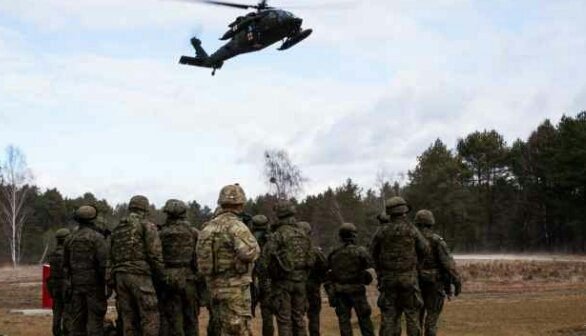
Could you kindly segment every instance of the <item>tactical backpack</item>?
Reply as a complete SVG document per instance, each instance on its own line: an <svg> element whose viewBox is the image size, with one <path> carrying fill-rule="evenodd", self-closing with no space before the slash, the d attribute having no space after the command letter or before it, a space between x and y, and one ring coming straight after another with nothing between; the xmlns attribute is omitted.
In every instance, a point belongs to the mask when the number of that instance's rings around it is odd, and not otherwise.
<svg viewBox="0 0 586 336"><path fill-rule="evenodd" d="M331 267L330 280L333 282L341 284L360 284L362 281L362 271L364 271L364 267L363 262L360 257L360 247L356 245L346 245L337 249L330 255L329 261L330 269Z"/></svg>
<svg viewBox="0 0 586 336"><path fill-rule="evenodd" d="M280 235L279 244L275 253L271 273L271 277L275 279L285 279L295 281L305 281L307 277L307 270L314 265L314 257L311 242L308 236L298 227L290 225L283 225L278 229L277 234Z"/></svg>
<svg viewBox="0 0 586 336"><path fill-rule="evenodd" d="M196 266L193 261L193 257L195 252L195 241L193 232L187 224L181 222L176 224L168 224L160 231L159 235L162 246L162 252L165 265L165 273L167 282L170 287L175 290L180 290L185 288L186 281L195 277Z"/></svg>

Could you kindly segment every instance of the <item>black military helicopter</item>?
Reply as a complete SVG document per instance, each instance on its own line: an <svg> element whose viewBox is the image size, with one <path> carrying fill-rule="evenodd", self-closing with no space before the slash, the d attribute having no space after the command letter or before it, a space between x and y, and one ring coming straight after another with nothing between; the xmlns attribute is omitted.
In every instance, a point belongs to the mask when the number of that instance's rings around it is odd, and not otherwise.
<svg viewBox="0 0 586 336"><path fill-rule="evenodd" d="M196 53L196 57L182 56L178 63L195 66L212 68L212 75L215 74L216 69L220 69L225 61L240 54L261 50L281 40L284 42L277 50L285 50L290 48L305 39L312 33L312 29L301 29L302 19L297 17L288 11L268 6L267 0L262 0L256 5L239 4L235 3L211 0L196 0L197 2L243 9L256 9L255 13L251 12L244 16L237 17L235 21L229 24L229 30L219 40L229 40L226 44L209 56L201 45L201 41L196 37L191 38L191 43Z"/></svg>

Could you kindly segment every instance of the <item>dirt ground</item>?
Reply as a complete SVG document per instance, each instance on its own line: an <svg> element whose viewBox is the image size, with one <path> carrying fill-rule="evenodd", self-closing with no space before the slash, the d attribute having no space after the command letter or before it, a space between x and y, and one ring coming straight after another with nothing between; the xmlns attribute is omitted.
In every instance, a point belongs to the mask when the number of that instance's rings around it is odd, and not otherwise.
<svg viewBox="0 0 586 336"><path fill-rule="evenodd" d="M554 259L543 257L535 259L506 257L499 260L485 258L458 256L458 265L465 280L463 295L447 303L440 322L440 335L508 335L512 336L537 335L586 335L586 257L558 257ZM0 268L0 336L33 336L50 335L51 316L28 316L9 312L14 309L29 309L40 308L40 286L41 268L37 266L27 266L14 270L10 268ZM324 307L322 311L322 334L326 336L331 335L339 335L336 316L324 297ZM373 307L375 324L378 328L380 314L375 305L377 293L373 285L369 290L369 298ZM204 331L207 316L205 309L200 316L202 335L206 335ZM260 322L257 318L254 322L255 335L259 335ZM355 322L355 334L360 335Z"/></svg>

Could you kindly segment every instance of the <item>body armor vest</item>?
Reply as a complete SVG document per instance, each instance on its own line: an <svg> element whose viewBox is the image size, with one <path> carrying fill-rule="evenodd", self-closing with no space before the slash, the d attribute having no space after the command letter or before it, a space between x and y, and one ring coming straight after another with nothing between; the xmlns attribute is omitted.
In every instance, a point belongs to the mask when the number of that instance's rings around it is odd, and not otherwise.
<svg viewBox="0 0 586 336"><path fill-rule="evenodd" d="M330 257L331 276L331 280L336 283L345 284L359 284L361 281L361 277L363 269L362 261L359 256L359 246L352 244L347 244L333 251Z"/></svg>
<svg viewBox="0 0 586 336"><path fill-rule="evenodd" d="M396 221L387 225L383 228L381 248L379 257L379 264L383 272L396 273L415 271L417 267L417 257L415 245L415 239L412 234L412 230L409 223L405 221Z"/></svg>
<svg viewBox="0 0 586 336"><path fill-rule="evenodd" d="M142 221L142 217L135 213L131 213L128 217L122 220L119 225L112 234L111 239L112 262L114 265L126 262L146 261L145 245L144 238L144 227Z"/></svg>
<svg viewBox="0 0 586 336"><path fill-rule="evenodd" d="M195 241L193 232L185 222L170 222L166 224L160 232L159 235L161 242L164 262L166 267L188 267L193 266L193 259L195 251Z"/></svg>
<svg viewBox="0 0 586 336"><path fill-rule="evenodd" d="M68 242L69 258L69 263L71 279L71 283L77 285L94 285L98 283L98 277L97 262L95 259L95 246L94 241L97 239L102 239L97 237L98 233L91 228L85 227L81 227L78 231L73 234Z"/></svg>

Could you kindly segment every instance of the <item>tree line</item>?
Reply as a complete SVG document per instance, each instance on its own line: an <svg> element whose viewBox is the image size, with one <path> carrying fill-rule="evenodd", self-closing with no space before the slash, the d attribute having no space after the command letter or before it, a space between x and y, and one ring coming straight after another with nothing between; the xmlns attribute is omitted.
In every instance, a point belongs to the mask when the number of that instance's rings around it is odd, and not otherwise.
<svg viewBox="0 0 586 336"><path fill-rule="evenodd" d="M454 148L450 148L440 139L435 140L417 159L417 165L407 172L405 183L385 179L383 175L377 177L377 187L365 189L349 178L337 187L330 187L315 195L308 195L297 201L298 219L312 222L314 241L327 251L337 243L337 227L344 221L355 223L360 230L359 241L367 245L379 224L376 216L383 211L383 199L396 195L404 196L415 210L425 208L434 212L439 232L457 252L513 251L518 252L550 251L580 253L586 252L586 111L573 117L565 116L556 124L546 119L525 140L519 139L509 145L496 130L476 131L458 140ZM3 229L0 233L0 263L38 263L52 247L54 230L64 226L74 227L71 217L73 210L82 204L94 204L100 211L98 226L102 231L110 230L125 215L126 204L110 205L106 199L98 200L91 192L75 198L66 198L55 188L42 191L34 184L23 155L15 146L9 146L4 159L0 161L0 223ZM264 171L268 186L277 189L249 200L246 205L247 213L263 213L272 217L272 207L278 198L293 197L298 194L306 180L300 168L291 162L286 151L266 151ZM187 218L198 228L212 216L213 210L191 199ZM164 220L164 214L153 206L151 212L152 220L160 225Z"/></svg>

